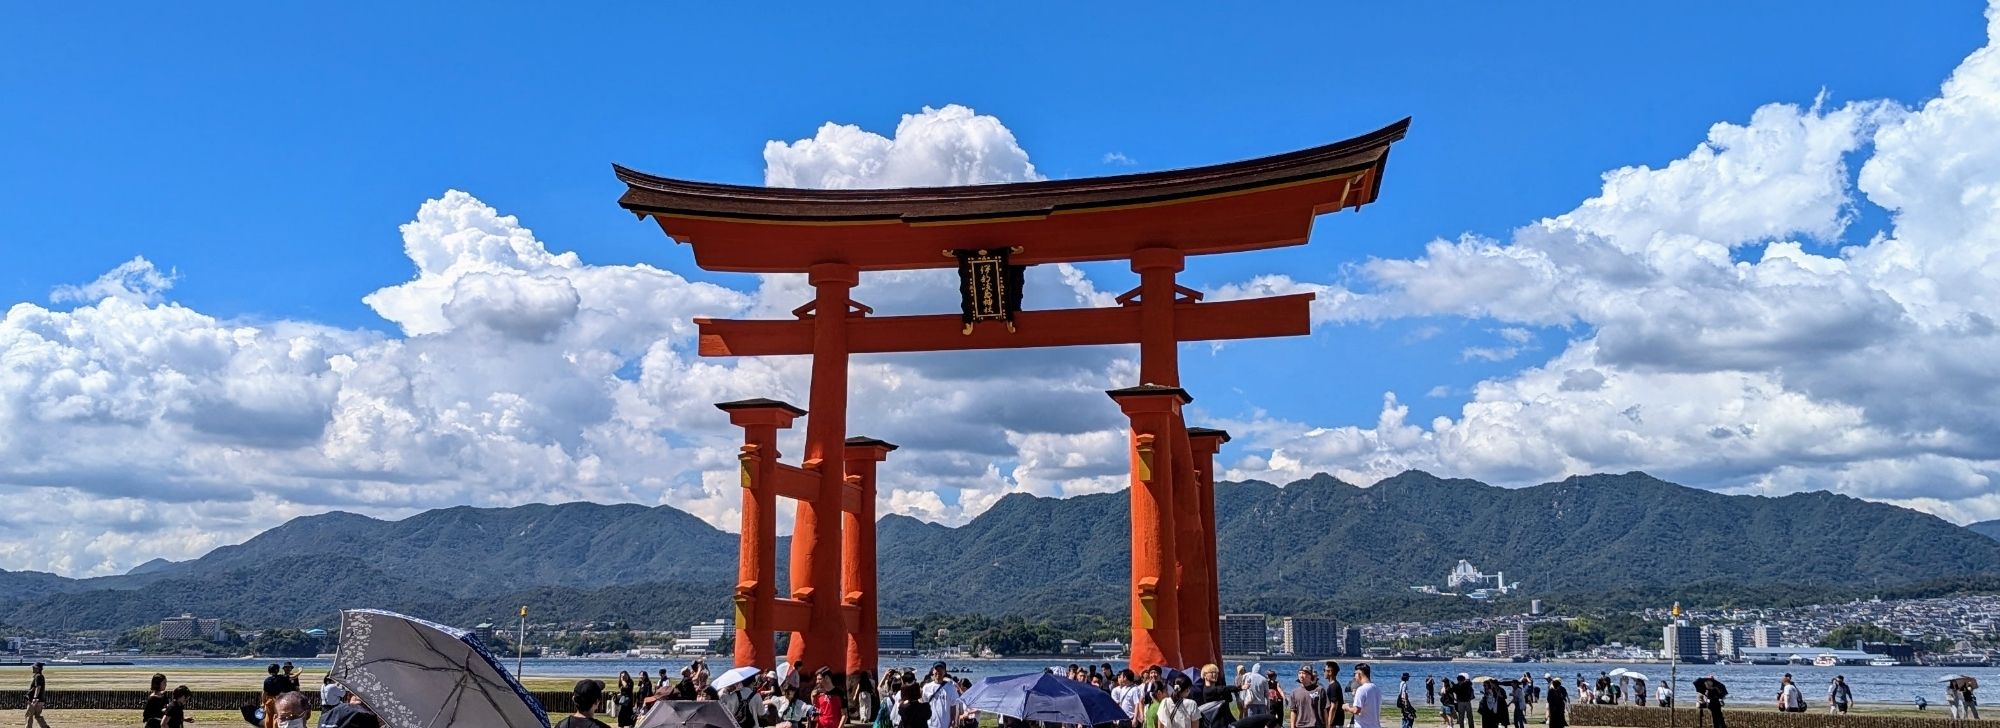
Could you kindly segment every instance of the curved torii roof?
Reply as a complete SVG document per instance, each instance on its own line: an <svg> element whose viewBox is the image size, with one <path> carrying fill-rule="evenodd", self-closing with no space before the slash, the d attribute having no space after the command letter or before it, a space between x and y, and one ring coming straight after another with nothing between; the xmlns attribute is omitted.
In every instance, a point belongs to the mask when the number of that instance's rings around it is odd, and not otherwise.
<svg viewBox="0 0 2000 728"><path fill-rule="evenodd" d="M950 187L824 190L716 184L657 177L614 165L617 176L629 186L618 203L641 217L653 217L670 237L693 245L696 263L708 270L750 272L802 272L815 263L844 261L866 271L948 267L956 263L941 250L1020 246L1012 261L1024 264L1125 259L1142 247L1174 247L1192 255L1264 249L1305 243L1316 215L1371 203L1379 197L1381 176L1390 145L1404 137L1410 120L1406 118L1374 132L1345 141L1272 156L1188 169L1080 179Z"/></svg>

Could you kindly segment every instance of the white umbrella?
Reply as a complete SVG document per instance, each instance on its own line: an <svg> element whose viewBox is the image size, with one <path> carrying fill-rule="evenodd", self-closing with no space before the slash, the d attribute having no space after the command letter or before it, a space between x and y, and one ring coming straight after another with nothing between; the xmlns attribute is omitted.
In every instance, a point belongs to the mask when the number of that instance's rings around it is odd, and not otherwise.
<svg viewBox="0 0 2000 728"><path fill-rule="evenodd" d="M1938 678L1936 682L1944 683L1967 678L1968 676L1960 674L1951 674Z"/></svg>
<svg viewBox="0 0 2000 728"><path fill-rule="evenodd" d="M328 675L332 680L361 698L387 728L443 728L451 726L477 726L497 728L549 728L549 720L538 702L516 681L470 632L377 609L342 611L339 649Z"/></svg>
<svg viewBox="0 0 2000 728"><path fill-rule="evenodd" d="M1607 677L1616 678L1627 674L1629 670L1621 667L1612 670L1607 673Z"/></svg>
<svg viewBox="0 0 2000 728"><path fill-rule="evenodd" d="M1648 677L1639 673L1630 671L1626 671L1623 675L1623 677L1638 681L1651 681Z"/></svg>
<svg viewBox="0 0 2000 728"><path fill-rule="evenodd" d="M755 676L761 672L759 668L752 666L744 666L731 669L712 680L712 687L718 691L727 689Z"/></svg>
<svg viewBox="0 0 2000 728"><path fill-rule="evenodd" d="M659 701L649 710L638 724L638 728L739 728L718 701Z"/></svg>

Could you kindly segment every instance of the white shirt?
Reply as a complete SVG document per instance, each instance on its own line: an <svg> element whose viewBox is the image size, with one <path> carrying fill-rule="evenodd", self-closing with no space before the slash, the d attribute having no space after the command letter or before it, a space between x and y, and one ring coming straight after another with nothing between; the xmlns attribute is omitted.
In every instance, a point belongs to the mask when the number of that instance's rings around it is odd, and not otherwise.
<svg viewBox="0 0 2000 728"><path fill-rule="evenodd" d="M1159 728L1197 728L1201 715L1198 705L1192 699L1177 699L1170 697L1159 705L1159 715L1158 722Z"/></svg>
<svg viewBox="0 0 2000 728"><path fill-rule="evenodd" d="M937 682L933 681L925 684L922 690L923 699L929 704L932 712L928 722L929 728L950 728L953 713L958 705L959 694L956 685L951 682Z"/></svg>
<svg viewBox="0 0 2000 728"><path fill-rule="evenodd" d="M1136 720L1140 717L1139 711L1141 706L1144 688L1138 685L1124 685L1111 688L1111 695L1113 699L1128 716Z"/></svg>
<svg viewBox="0 0 2000 728"><path fill-rule="evenodd" d="M1802 693L1795 684L1787 684L1783 686L1781 693L1781 704L1787 708L1795 708L1804 706L1804 699Z"/></svg>
<svg viewBox="0 0 2000 728"><path fill-rule="evenodd" d="M327 683L322 686L320 693L323 707L332 706L345 702L346 690L336 683Z"/></svg>
<svg viewBox="0 0 2000 728"><path fill-rule="evenodd" d="M1354 725L1358 728L1381 728L1380 710L1381 704L1381 697L1379 688L1372 682L1361 686L1353 693L1352 700L1359 712L1354 716Z"/></svg>

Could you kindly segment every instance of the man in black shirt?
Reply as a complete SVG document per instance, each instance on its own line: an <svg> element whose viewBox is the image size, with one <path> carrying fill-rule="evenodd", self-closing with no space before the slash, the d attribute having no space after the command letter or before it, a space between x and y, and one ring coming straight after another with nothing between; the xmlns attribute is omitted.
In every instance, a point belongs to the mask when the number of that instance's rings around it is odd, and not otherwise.
<svg viewBox="0 0 2000 728"><path fill-rule="evenodd" d="M575 708L575 712L554 725L553 728L610 728L605 724L593 716L603 703L604 683L589 678L575 683L572 695Z"/></svg>
<svg viewBox="0 0 2000 728"><path fill-rule="evenodd" d="M275 706L277 697L293 690L291 680L282 674L280 664L272 663L267 668L267 675L262 684L263 728L277 728L277 712Z"/></svg>
<svg viewBox="0 0 2000 728"><path fill-rule="evenodd" d="M32 675L27 697L26 717L28 728L34 728L38 725L42 728L48 728L49 724L41 714L45 708L46 679L43 673L44 667L42 663L36 662L31 669Z"/></svg>
<svg viewBox="0 0 2000 728"><path fill-rule="evenodd" d="M1328 660L1323 662L1325 686L1322 690L1322 699L1329 717L1321 725L1337 728L1345 725L1347 717L1343 687L1338 678L1339 666L1336 661Z"/></svg>

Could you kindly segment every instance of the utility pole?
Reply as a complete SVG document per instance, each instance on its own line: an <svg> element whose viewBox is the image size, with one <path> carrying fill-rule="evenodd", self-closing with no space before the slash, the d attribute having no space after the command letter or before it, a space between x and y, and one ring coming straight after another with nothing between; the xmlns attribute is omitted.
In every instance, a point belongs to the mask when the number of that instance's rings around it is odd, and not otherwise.
<svg viewBox="0 0 2000 728"><path fill-rule="evenodd" d="M526 636L525 635L526 625L525 621L528 613L528 608L524 604L519 611L520 623L519 638L517 642L517 660L515 677L517 681L523 679L522 665L525 649Z"/></svg>
<svg viewBox="0 0 2000 728"><path fill-rule="evenodd" d="M1677 681L1679 622L1682 611L1678 602L1674 602L1671 608L1670 633L1673 639L1667 640L1666 647L1670 654L1670 672L1669 689L1673 698L1669 703L1669 728L1676 728L1676 713L1679 703L1680 693Z"/></svg>

